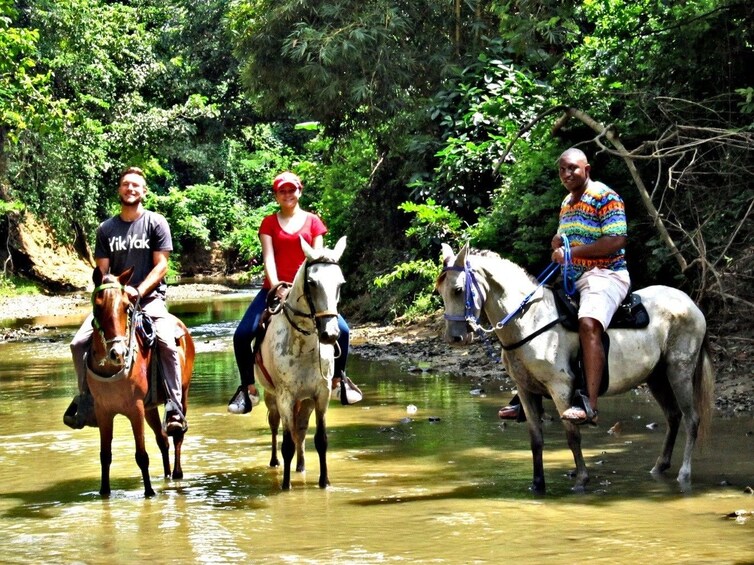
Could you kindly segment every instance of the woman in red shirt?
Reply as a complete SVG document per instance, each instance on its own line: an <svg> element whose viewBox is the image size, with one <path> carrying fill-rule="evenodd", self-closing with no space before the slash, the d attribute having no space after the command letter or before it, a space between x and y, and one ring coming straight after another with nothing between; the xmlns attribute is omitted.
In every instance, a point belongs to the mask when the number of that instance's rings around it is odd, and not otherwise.
<svg viewBox="0 0 754 565"><path fill-rule="evenodd" d="M234 350L242 384L228 403L228 411L235 414L246 414L260 402L254 379L254 358L251 345L265 307L269 290L280 282L292 282L298 269L305 260L299 237L303 237L313 248L323 247L323 237L328 229L318 216L302 209L298 204L304 186L298 176L290 172L283 172L273 180L273 192L281 210L264 218L259 229L265 275L263 286L249 306L234 334ZM348 353L350 330L344 319L339 314L338 319L340 334L338 341L341 353L336 359L333 380L333 395L340 398L342 404L352 404L362 399L361 391L344 373Z"/></svg>

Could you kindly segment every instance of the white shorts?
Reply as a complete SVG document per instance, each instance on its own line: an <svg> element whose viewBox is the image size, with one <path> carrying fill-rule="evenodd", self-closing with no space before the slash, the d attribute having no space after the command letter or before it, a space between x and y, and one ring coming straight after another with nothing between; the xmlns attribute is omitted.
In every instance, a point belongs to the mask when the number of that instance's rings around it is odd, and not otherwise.
<svg viewBox="0 0 754 565"><path fill-rule="evenodd" d="M626 296L630 287L630 278L627 270L614 271L598 268L594 268L581 276L575 283L580 295L578 314L579 319L587 317L598 320L602 325L603 329L607 328L613 316Z"/></svg>

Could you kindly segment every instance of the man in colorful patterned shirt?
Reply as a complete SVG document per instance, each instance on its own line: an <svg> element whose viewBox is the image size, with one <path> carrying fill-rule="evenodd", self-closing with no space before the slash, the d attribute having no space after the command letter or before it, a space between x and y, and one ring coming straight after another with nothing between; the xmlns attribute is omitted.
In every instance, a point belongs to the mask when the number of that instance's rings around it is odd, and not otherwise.
<svg viewBox="0 0 754 565"><path fill-rule="evenodd" d="M559 157L559 174L561 182L569 192L561 204L559 230L552 240L552 261L565 265L565 237L569 243L571 262L569 276L580 296L578 312L580 341L583 355L584 373L589 401L584 408L572 406L562 414L560 418L579 424L596 423L598 394L606 360L602 337L614 314L629 291L630 283L624 249L627 239L627 228L624 203L617 193L605 185L590 178L590 167L586 155L578 149L570 148Z"/></svg>

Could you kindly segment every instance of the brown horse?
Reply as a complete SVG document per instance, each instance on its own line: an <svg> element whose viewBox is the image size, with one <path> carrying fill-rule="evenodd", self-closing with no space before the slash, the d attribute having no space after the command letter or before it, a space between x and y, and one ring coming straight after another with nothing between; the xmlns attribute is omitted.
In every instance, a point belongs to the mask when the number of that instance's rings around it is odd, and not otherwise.
<svg viewBox="0 0 754 565"><path fill-rule="evenodd" d="M137 331L133 307L124 289L134 271L132 267L119 276L104 275L95 267L93 277L95 288L92 295L94 333L87 359L87 383L94 400L94 409L100 433L101 496L110 495L110 468L112 457L113 424L115 415L122 414L130 420L136 447L135 458L142 475L146 497L154 496L149 473L149 457L145 448L144 419L154 431L161 454L165 478L171 477L168 437L161 424L157 406L165 401L163 387L158 387L149 396L154 400L145 402L148 393L150 364L152 350ZM178 340L182 369L182 409L185 415L195 352L193 341L185 325L176 318L175 322L182 335ZM183 475L180 458L184 431L173 436L175 456L172 479L181 479Z"/></svg>

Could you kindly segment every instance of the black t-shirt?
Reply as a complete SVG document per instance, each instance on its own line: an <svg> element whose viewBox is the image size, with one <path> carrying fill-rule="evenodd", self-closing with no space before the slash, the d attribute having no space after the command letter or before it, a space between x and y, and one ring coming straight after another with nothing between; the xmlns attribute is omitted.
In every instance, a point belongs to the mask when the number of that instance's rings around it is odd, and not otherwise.
<svg viewBox="0 0 754 565"><path fill-rule="evenodd" d="M95 259L105 258L109 259L111 273L117 276L131 266L135 268L129 286L137 286L143 281L154 266L152 253L156 251L173 251L172 240L169 226L165 218L160 214L146 210L139 218L132 222L123 221L119 216L115 216L101 223L96 234ZM142 299L146 300L158 297L165 300L167 286L163 277L156 289Z"/></svg>

